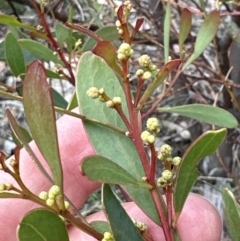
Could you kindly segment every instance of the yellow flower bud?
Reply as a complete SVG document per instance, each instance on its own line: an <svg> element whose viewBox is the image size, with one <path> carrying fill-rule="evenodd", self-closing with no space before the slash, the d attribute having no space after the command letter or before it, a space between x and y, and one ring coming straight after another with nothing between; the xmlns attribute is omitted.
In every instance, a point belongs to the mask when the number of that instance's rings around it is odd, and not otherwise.
<svg viewBox="0 0 240 241"><path fill-rule="evenodd" d="M140 66L143 67L148 67L151 63L151 59L150 59L149 55L145 55L147 54L140 56L138 60Z"/></svg>
<svg viewBox="0 0 240 241"><path fill-rule="evenodd" d="M99 97L99 92L98 88L94 87L92 87L87 90L87 95L92 98L95 99Z"/></svg>
<svg viewBox="0 0 240 241"><path fill-rule="evenodd" d="M143 74L143 79L146 79L144 80L151 78L152 75L150 71L145 71Z"/></svg>
<svg viewBox="0 0 240 241"><path fill-rule="evenodd" d="M110 100L106 102L107 107L112 108L114 107L114 102L111 100Z"/></svg>
<svg viewBox="0 0 240 241"><path fill-rule="evenodd" d="M157 118L153 117L148 119L146 124L147 128L151 131L160 130L158 129L159 127L159 123Z"/></svg>
<svg viewBox="0 0 240 241"><path fill-rule="evenodd" d="M54 206L55 202L55 199L49 198L46 200L46 204L51 207Z"/></svg>
<svg viewBox="0 0 240 241"><path fill-rule="evenodd" d="M114 97L112 100L114 103L115 104L121 105L122 101L120 97Z"/></svg>
<svg viewBox="0 0 240 241"><path fill-rule="evenodd" d="M48 193L46 191L42 191L39 195L39 198L46 201L48 198Z"/></svg>
<svg viewBox="0 0 240 241"><path fill-rule="evenodd" d="M50 188L49 193L50 194L51 194L55 196L55 197L59 195L60 193L60 187L56 185L54 185Z"/></svg>
<svg viewBox="0 0 240 241"><path fill-rule="evenodd" d="M167 181L162 177L161 177L157 179L157 186L160 187L165 187L167 185Z"/></svg>
<svg viewBox="0 0 240 241"><path fill-rule="evenodd" d="M172 149L171 146L170 146L166 144L165 144L161 147L160 151L159 151L157 156L158 158L159 159L163 161L165 161L168 157L172 157L171 156Z"/></svg>
<svg viewBox="0 0 240 241"><path fill-rule="evenodd" d="M179 157L175 157L172 159L172 163L174 166L178 166L180 164L181 160L181 158Z"/></svg>
<svg viewBox="0 0 240 241"><path fill-rule="evenodd" d="M141 139L146 142L148 141L148 137L152 134L148 131L143 131L141 134Z"/></svg>
<svg viewBox="0 0 240 241"><path fill-rule="evenodd" d="M139 68L136 72L137 77L138 76L142 76L144 74L144 70L140 69Z"/></svg>
<svg viewBox="0 0 240 241"><path fill-rule="evenodd" d="M168 181L172 179L172 172L168 170L164 170L162 173L162 177L167 181Z"/></svg>

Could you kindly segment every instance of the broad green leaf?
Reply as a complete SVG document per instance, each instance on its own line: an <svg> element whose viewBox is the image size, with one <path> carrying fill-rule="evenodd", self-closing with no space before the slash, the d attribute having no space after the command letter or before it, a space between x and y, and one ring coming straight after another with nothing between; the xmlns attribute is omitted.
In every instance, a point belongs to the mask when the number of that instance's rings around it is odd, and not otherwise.
<svg viewBox="0 0 240 241"><path fill-rule="evenodd" d="M134 225L132 221L113 193L109 185L105 184L104 183L103 190L103 203L105 208L106 214L108 218L114 238L115 241L144 241L140 233Z"/></svg>
<svg viewBox="0 0 240 241"><path fill-rule="evenodd" d="M56 37L58 41L58 42L62 47L63 45L63 44L66 40L69 35L69 33L70 29L66 27L62 24L61 23L57 23L55 27L55 31Z"/></svg>
<svg viewBox="0 0 240 241"><path fill-rule="evenodd" d="M209 155L213 154L223 141L226 135L227 131L226 128L214 131L208 131L195 140L190 146L185 153L183 157L176 176L176 181L174 189L174 204L176 215L176 220L177 220L181 212L187 197L193 186L198 177L198 172L196 166L197 162L203 158Z"/></svg>
<svg viewBox="0 0 240 241"><path fill-rule="evenodd" d="M113 41L120 37L119 36L117 29L115 26L106 26L96 31L96 34L100 36L104 40L112 42ZM89 38L83 46L81 52L85 52L92 49L97 42L95 39L91 38Z"/></svg>
<svg viewBox="0 0 240 241"><path fill-rule="evenodd" d="M51 89L47 82L47 78L45 70L43 66L40 62L36 61L30 65L25 77L23 89L23 103L27 120L32 136L43 156L47 162L51 169L53 176L54 181L56 185L63 189L62 185L62 170L57 137L55 112L54 110Z"/></svg>
<svg viewBox="0 0 240 241"><path fill-rule="evenodd" d="M122 100L122 108L128 117L127 107L123 90L119 80L111 69L102 58L95 55L90 52L87 52L82 55L77 68L77 77L76 86L77 96L81 113L93 119L116 126L119 128L127 130L126 126L118 115L115 110L106 107L106 104L88 97L86 93L89 88L94 86L98 88L104 88L107 94L112 97L119 96ZM87 133L98 155L100 155L112 160L127 171L138 180L145 176L141 161L134 145L131 139L113 130L85 121L84 125ZM134 188L129 186L125 186L127 191L138 205L154 220L158 223L160 222L157 214L156 209L149 190L141 188Z"/></svg>
<svg viewBox="0 0 240 241"><path fill-rule="evenodd" d="M152 186L145 182L140 179L141 180L138 180L130 174L124 169L120 166L114 162L102 156L98 156L94 155L96 156L89 156L84 159L81 166L83 172L89 179L103 183L116 184L124 185L128 185L136 187L149 188L151 190Z"/></svg>
<svg viewBox="0 0 240 241"><path fill-rule="evenodd" d="M103 234L105 233L103 232L111 232L111 230L109 226L108 222L104 221L94 221L89 224L94 228L94 229Z"/></svg>
<svg viewBox="0 0 240 241"><path fill-rule="evenodd" d="M53 61L54 63L63 64L63 62L59 59L58 55L55 54L54 51L53 51L46 46L39 42L29 39L21 39L20 38L19 43L23 48L27 50L33 54L46 61Z"/></svg>
<svg viewBox="0 0 240 241"><path fill-rule="evenodd" d="M220 21L220 15L219 11L215 10L214 10L206 17L203 23L200 28L199 32L198 32L195 45L194 50L192 54L188 59L186 63L184 64L183 69L184 69L188 66L196 59L200 56L209 44L210 44L217 32Z"/></svg>
<svg viewBox="0 0 240 241"><path fill-rule="evenodd" d="M8 33L5 40L5 55L8 63L14 76L17 77L26 71L24 57L22 50L17 40L13 35L12 33Z"/></svg>
<svg viewBox="0 0 240 241"><path fill-rule="evenodd" d="M240 207L231 191L226 188L222 190L222 195L224 203L224 207L225 215L227 223L229 233L232 241L239 241L240 239L240 230L239 226L240 222Z"/></svg>
<svg viewBox="0 0 240 241"><path fill-rule="evenodd" d="M35 27L32 26L24 23L19 22L15 16L0 14L0 23L3 24L11 26L18 27L26 29L33 31L36 31Z"/></svg>
<svg viewBox="0 0 240 241"><path fill-rule="evenodd" d="M166 11L164 21L164 51L165 65L168 62L169 58L169 49L170 39L171 23L171 7L170 0L168 0L166 6Z"/></svg>
<svg viewBox="0 0 240 241"><path fill-rule="evenodd" d="M48 210L44 209L36 209L34 210L29 212L22 220L19 226L18 233L18 235L19 241L69 241L68 232L65 224L60 217L56 214Z"/></svg>
<svg viewBox="0 0 240 241"><path fill-rule="evenodd" d="M152 94L163 82L166 78L170 72L177 68L181 63L182 62L180 59L176 59L169 62L160 69L153 81L147 88L140 99L138 105L138 109L141 109L142 106L145 102Z"/></svg>
<svg viewBox="0 0 240 241"><path fill-rule="evenodd" d="M180 54L182 54L183 49L183 45L188 36L189 35L192 23L192 16L191 11L186 8L185 7L182 11L180 21L179 39Z"/></svg>
<svg viewBox="0 0 240 241"><path fill-rule="evenodd" d="M177 107L158 108L159 111L164 112L175 113L191 118L201 121L205 122L219 126L229 128L233 128L237 126L238 125L238 121L237 120L232 114L225 110L221 108L202 104L188 104L190 105L176 106Z"/></svg>

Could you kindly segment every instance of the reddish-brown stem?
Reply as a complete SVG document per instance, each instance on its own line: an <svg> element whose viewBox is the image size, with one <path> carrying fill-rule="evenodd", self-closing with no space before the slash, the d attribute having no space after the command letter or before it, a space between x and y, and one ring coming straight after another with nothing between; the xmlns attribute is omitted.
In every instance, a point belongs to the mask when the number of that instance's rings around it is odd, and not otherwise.
<svg viewBox="0 0 240 241"><path fill-rule="evenodd" d="M159 218L161 221L162 227L165 237L166 241L174 241L173 237L168 220L166 216L162 205L159 199L159 195L156 189L157 187L155 186L154 188L150 190L151 194L155 204L156 208L158 212Z"/></svg>
<svg viewBox="0 0 240 241"><path fill-rule="evenodd" d="M172 203L172 186L167 186L165 189L166 200L167 204L168 216L168 222L171 227L172 224L172 206L173 208Z"/></svg>
<svg viewBox="0 0 240 241"><path fill-rule="evenodd" d="M66 68L67 68L70 75L70 77L68 77L69 82L73 85L75 86L75 77L73 73L71 65L66 59L62 51L57 42L54 38L52 34L48 24L45 17L44 12L41 12L41 11L38 7L35 1L33 0L32 3L40 18L42 22L42 24L46 32L46 34L50 42L55 50L58 54L60 58L63 62Z"/></svg>
<svg viewBox="0 0 240 241"><path fill-rule="evenodd" d="M92 31L78 24L66 23L65 24L66 26L73 29L78 30L78 31L87 35L93 38L98 42L103 41L103 39L98 35Z"/></svg>
<svg viewBox="0 0 240 241"><path fill-rule="evenodd" d="M119 115L122 119L128 129L128 130L130 133L131 135L132 131L132 127L130 123L129 122L129 121L126 116L121 107L122 106L116 105L114 107L116 111L117 111Z"/></svg>
<svg viewBox="0 0 240 241"><path fill-rule="evenodd" d="M127 103L130 119L130 123L132 128L132 133L130 133L133 138L133 141L138 152L144 168L147 178L148 179L149 179L150 173L150 169L147 156L144 148L143 143L140 137L140 132L138 124L139 120L138 121L139 114L138 110L134 108L132 100L132 98L128 76L128 60L124 60L122 61L123 73L123 85Z"/></svg>
<svg viewBox="0 0 240 241"><path fill-rule="evenodd" d="M149 183L153 186L154 186L155 182L156 165L156 159L157 159L155 147L153 144L150 144L149 147L151 152L151 156L150 171Z"/></svg>
<svg viewBox="0 0 240 241"><path fill-rule="evenodd" d="M143 78L139 78L138 81L137 91L135 97L134 104L134 108L136 108L138 104L139 98L140 100L141 92L142 88L145 80Z"/></svg>

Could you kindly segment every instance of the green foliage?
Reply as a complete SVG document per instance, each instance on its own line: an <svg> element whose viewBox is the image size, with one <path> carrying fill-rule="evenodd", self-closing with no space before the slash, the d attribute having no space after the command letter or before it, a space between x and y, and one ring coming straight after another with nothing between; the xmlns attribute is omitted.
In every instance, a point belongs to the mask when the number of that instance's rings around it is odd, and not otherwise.
<svg viewBox="0 0 240 241"><path fill-rule="evenodd" d="M214 10L207 16L206 17L198 33L195 45L194 50L190 57L188 59L186 63L184 64L183 69L184 69L200 56L207 47L211 42L215 36L216 35L220 20L220 18L219 11L215 10Z"/></svg>
<svg viewBox="0 0 240 241"><path fill-rule="evenodd" d="M23 95L23 103L27 119L31 133L34 139L42 154L48 163L51 169L55 183L62 189L63 182L62 177L62 170L60 156L59 152L57 135L56 131L55 114L53 107L52 97L50 88L46 80L47 78L43 65L39 62L33 62L28 69L24 80Z"/></svg>
<svg viewBox="0 0 240 241"><path fill-rule="evenodd" d="M142 41L142 35L138 34L144 22L143 18L136 19L134 27L128 22L129 10L124 4L117 9L115 26L104 26L99 22L100 27L95 33L82 25L73 23L75 9L71 6L67 23L56 22L50 26L47 22L43 6L36 9L43 26L37 27L19 21L16 17L0 14L0 23L8 26L11 30L0 45L0 59L7 62L14 76L22 79L21 83L15 90L17 94L13 94L12 87L4 86L0 90L1 96L18 100L23 102L24 110L31 134L17 123L10 110L6 110L14 141L21 147L25 148L43 174L53 183L60 187L60 200L53 200L53 205L48 206L46 201L37 197L38 193L32 193L22 181L17 156L14 164L10 163L11 169L5 164L3 152L0 153L0 167L14 178L20 189L12 188L0 190L0 198L21 198L30 200L46 208L32 210L23 217L18 232L19 241L42 240L69 241L68 231L59 214L69 222L98 240L102 240L105 231L111 232L116 241L136 241L147 240L145 231L139 232L111 189L109 184L119 185L127 199L131 199L155 224L162 227L167 241L181 241L181 236L174 227L183 209L185 201L198 177L197 162L203 158L214 153L224 140L227 132L226 128L235 128L238 124L237 118L222 108L200 104L190 104L165 108L163 99L171 93L173 84L178 81L178 77L204 52L216 35L220 21L220 11L214 10L208 14L204 12L205 19L199 30L191 53L183 46L190 34L194 12L189 8L182 9L178 32L179 56L171 58L171 35L177 28L172 29L172 8L171 1L167 1L165 8L164 33L164 60L152 61L148 55L143 62L136 59L132 48ZM95 151L95 155L87 156L79 161L82 174L91 180L102 183L102 196L107 222L99 221L88 223L83 217L77 218L64 207L65 194L63 184L68 177L63 175L56 125L56 111L78 117L82 120L88 139ZM164 145L169 155L164 156L164 152L158 151L155 143L160 127L155 118L147 119L147 130L143 132L141 115L140 111L145 110L150 102L153 106L146 112L151 115L153 111L173 113L224 128L205 132L190 145L183 156L180 164L175 164L171 155L171 146ZM222 193L229 230L233 240L239 240L240 213L238 204L230 191L223 189ZM48 83L51 78L68 81L76 87L70 103ZM33 139L50 168L52 177L46 171L28 143ZM96 22L101 20L102 7L94 2L92 7L88 6L89 13ZM157 158L162 160L162 165L169 177L163 176L156 181ZM136 78L137 86L132 93L131 84L132 77ZM46 67L43 62L54 62L56 68ZM70 112L77 106L80 114ZM205 9L205 1L200 1L201 7ZM138 70L135 75L132 70L134 65ZM156 98L155 94L160 88L161 94ZM89 92L90 88L94 89L94 96ZM173 207L175 217L170 216ZM166 195L166 204L163 199L162 194ZM69 152L69 161L74 153ZM48 8L52 15L54 9ZM156 41L148 37L147 41Z"/></svg>
<svg viewBox="0 0 240 241"><path fill-rule="evenodd" d="M55 52L50 49L41 43L30 39L21 39L20 38L19 43L22 47L30 52L36 56L38 56L40 59L48 61L52 61L59 64L62 64L62 62L55 53Z"/></svg>
<svg viewBox="0 0 240 241"><path fill-rule="evenodd" d="M44 209L36 209L26 214L26 215L21 221L18 232L18 237L20 241L33 241L31 240L40 241L44 241L48 240L48 241L52 240L57 241L69 241L68 232L66 227L64 223L60 217L56 214L48 210Z"/></svg>
<svg viewBox="0 0 240 241"><path fill-rule="evenodd" d="M80 59L77 71L77 81L76 85L78 102L81 113L91 118L117 127L127 131L126 127L117 112L113 111L100 101L92 100L86 93L88 89L94 86L100 88L104 87L104 89L107 94L111 94L111 97L118 96L123 100L122 107L127 116L127 103L126 105L123 89L118 79L104 60L89 52L86 52ZM93 145L98 154L107 158L113 161L127 171L134 177L139 180L144 176L144 171L136 149L135 149L132 141L127 137L120 133L108 128L104 128L90 122L84 122L84 126ZM155 207L148 190L142 189L138 189L127 186L126 189L136 203L143 208L143 210L157 222L159 222L156 212ZM116 143L113 146L112 143Z"/></svg>
<svg viewBox="0 0 240 241"><path fill-rule="evenodd" d="M175 113L191 118L211 124L216 125L221 127L232 128L237 127L238 123L237 119L231 114L225 110L220 108L207 105L199 104L188 104L190 105L172 107L170 108L159 108L159 111L167 112L171 113Z"/></svg>
<svg viewBox="0 0 240 241"><path fill-rule="evenodd" d="M226 135L226 129L221 129L216 131L210 131L206 132L199 137L194 143L192 143L185 153L182 159L182 162L177 173L176 182L174 190L174 206L177 218L179 217L187 197L192 187L196 181L198 176L198 172L196 168L197 162L206 156L213 154L223 141Z"/></svg>
<svg viewBox="0 0 240 241"><path fill-rule="evenodd" d="M91 180L97 181L103 183L115 184L128 185L136 187L149 188L149 189L153 188L147 183L141 180L138 180L130 174L124 169L120 166L115 163L115 162L101 156L87 156L83 161L82 165L82 169L83 173L87 175Z"/></svg>
<svg viewBox="0 0 240 241"><path fill-rule="evenodd" d="M225 187L222 191L222 195L224 203L224 211L225 211L228 228L230 235L233 241L239 241L240 233L239 227L240 219L240 211L239 204L236 200L232 192L226 188Z"/></svg>
<svg viewBox="0 0 240 241"><path fill-rule="evenodd" d="M25 65L24 56L20 46L19 45L18 41L15 38L12 33L8 33L5 42L5 55L8 63L10 67L13 74L17 77L22 74L25 73L26 70Z"/></svg>
<svg viewBox="0 0 240 241"><path fill-rule="evenodd" d="M103 202L108 218L109 222L115 241L142 241L144 240L128 215L124 209L116 198L108 184L104 184L103 189Z"/></svg>

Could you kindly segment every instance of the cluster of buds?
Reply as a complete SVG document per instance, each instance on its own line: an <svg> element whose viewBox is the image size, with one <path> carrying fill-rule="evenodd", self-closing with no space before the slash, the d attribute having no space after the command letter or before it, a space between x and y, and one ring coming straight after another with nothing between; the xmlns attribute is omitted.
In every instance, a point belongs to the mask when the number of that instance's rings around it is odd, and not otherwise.
<svg viewBox="0 0 240 241"><path fill-rule="evenodd" d="M125 18L127 18L129 14L132 9L132 2L128 0L126 0L125 2L124 0L123 7L123 14Z"/></svg>
<svg viewBox="0 0 240 241"><path fill-rule="evenodd" d="M159 179L158 177L157 184L157 186L160 187L166 187L167 185L171 185L172 183L173 174L172 171L168 170L164 170L162 173L162 175Z"/></svg>
<svg viewBox="0 0 240 241"><path fill-rule="evenodd" d="M103 239L100 241L114 241L113 235L109 232L104 232Z"/></svg>
<svg viewBox="0 0 240 241"><path fill-rule="evenodd" d="M1 183L0 186L0 192L7 191L11 190L13 186L11 183Z"/></svg>
<svg viewBox="0 0 240 241"><path fill-rule="evenodd" d="M112 108L113 108L117 105L121 105L122 103L122 101L120 97L113 97L112 99L109 97L108 97L103 88L99 89L96 87L92 87L87 90L87 95L92 98L100 100L102 102L106 102L107 107Z"/></svg>
<svg viewBox="0 0 240 241"><path fill-rule="evenodd" d="M160 131L160 126L158 121L157 118L156 118L152 117L154 118L149 118L147 121L146 125L148 130L143 131L141 135L141 139L145 142L149 144L153 144L155 142L156 136Z"/></svg>
<svg viewBox="0 0 240 241"><path fill-rule="evenodd" d="M130 58L132 55L134 51L133 50L129 44L127 43L122 43L118 49L117 52L117 58L122 61L122 60L126 60Z"/></svg>
<svg viewBox="0 0 240 241"><path fill-rule="evenodd" d="M53 185L49 190L48 192L44 191L43 191L39 194L39 198L47 202L46 203L46 204L51 207L55 207L60 210L62 210L61 204L62 196L60 192L60 187L56 185ZM64 201L65 210L70 208L70 203L68 201Z"/></svg>
<svg viewBox="0 0 240 241"><path fill-rule="evenodd" d="M107 107L112 108L114 108L114 106L119 105L123 104L122 103L122 101L120 97L113 97L113 99L107 101L106 103Z"/></svg>
<svg viewBox="0 0 240 241"><path fill-rule="evenodd" d="M118 19L115 23L117 30L119 34L119 35L123 35L123 29L120 21Z"/></svg>
<svg viewBox="0 0 240 241"><path fill-rule="evenodd" d="M171 152L172 154L172 148L168 144L164 144L160 149L160 150L157 155L157 158L162 161L164 162L168 162L172 164L174 166L178 166L180 164L181 160L181 158L177 156L176 157L172 157Z"/></svg>
<svg viewBox="0 0 240 241"><path fill-rule="evenodd" d="M152 74L152 72L156 70L157 68L157 66L152 63L150 56L145 54L145 55L140 56L138 60L139 64L143 69L139 69L136 71L136 75L139 77L144 78L142 79L147 79L151 78Z"/></svg>
<svg viewBox="0 0 240 241"><path fill-rule="evenodd" d="M134 219L132 219L132 221L135 226L136 228L137 226L137 228L141 233L145 232L148 228L146 224L142 222L138 221L137 221Z"/></svg>
<svg viewBox="0 0 240 241"><path fill-rule="evenodd" d="M105 90L102 88L98 89L97 87L92 87L88 89L86 93L87 93L87 95L93 99L98 99L103 102L105 102L110 99L106 99L106 97Z"/></svg>
<svg viewBox="0 0 240 241"><path fill-rule="evenodd" d="M157 183L158 187L165 187L172 184L174 174L176 167L180 164L181 160L181 158L177 156L176 157L172 157L172 148L170 145L166 144L164 144L160 149L160 150L157 154L157 158L163 162L165 167L167 167L167 169L163 171L161 176L162 177L158 178Z"/></svg>
<svg viewBox="0 0 240 241"><path fill-rule="evenodd" d="M132 5L132 1L128 0L126 0L124 1L122 7L123 5L123 15L125 19L127 19L129 15L129 14L131 11L133 7ZM117 13L119 9L119 7L117 7L116 9L115 7L115 12Z"/></svg>

